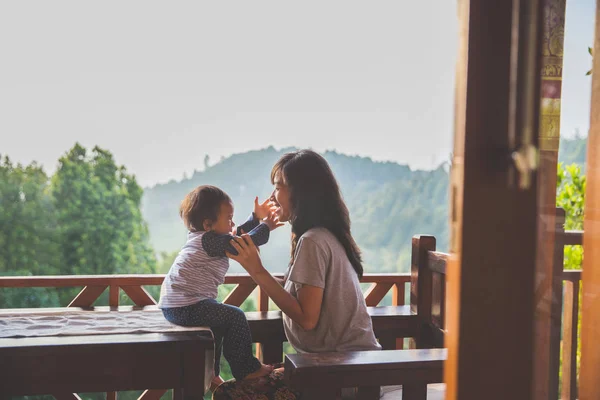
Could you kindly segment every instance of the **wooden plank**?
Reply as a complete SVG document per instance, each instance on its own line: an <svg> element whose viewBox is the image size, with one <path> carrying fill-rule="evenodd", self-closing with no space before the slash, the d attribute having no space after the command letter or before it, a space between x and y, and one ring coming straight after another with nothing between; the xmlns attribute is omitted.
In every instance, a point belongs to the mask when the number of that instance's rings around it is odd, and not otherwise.
<svg viewBox="0 0 600 400"><path fill-rule="evenodd" d="M266 292L261 288L259 288L258 293L258 310L256 311L268 311L269 309L269 298Z"/></svg>
<svg viewBox="0 0 600 400"><path fill-rule="evenodd" d="M117 400L118 398L118 392L114 391L109 391L111 392L107 392L106 399L107 400Z"/></svg>
<svg viewBox="0 0 600 400"><path fill-rule="evenodd" d="M582 309L581 350L580 383L579 399L595 399L599 398L598 381L598 371L600 371L600 347L598 343L600 328L600 39L600 0L597 0L595 16L595 38L592 74L592 89L590 130L588 136L586 166L587 181L586 185L584 223L584 235L583 246L585 258L585 265L583 269L582 290Z"/></svg>
<svg viewBox="0 0 600 400"><path fill-rule="evenodd" d="M564 260L564 246L562 233L564 232L565 212L562 208L556 208L555 213L555 239L553 251L551 293L550 315L549 350L549 363L548 367L549 375L548 383L549 398L558 399L559 395L560 355L563 301L563 282L562 275Z"/></svg>
<svg viewBox="0 0 600 400"><path fill-rule="evenodd" d="M256 284L253 282L249 284L238 284L228 295L222 303L232 305L239 307L248 297L252 293L256 287Z"/></svg>
<svg viewBox="0 0 600 400"><path fill-rule="evenodd" d="M125 285L127 286L121 286L121 288L130 298L137 306L148 306L157 304L156 300L141 286L131 286Z"/></svg>
<svg viewBox="0 0 600 400"><path fill-rule="evenodd" d="M91 307L98 297L103 293L107 286L85 286L82 290L71 302L67 307Z"/></svg>
<svg viewBox="0 0 600 400"><path fill-rule="evenodd" d="M65 276L40 276L18 277L0 277L0 287L66 287L89 286L131 285L153 285L160 286L166 275L87 275Z"/></svg>
<svg viewBox="0 0 600 400"><path fill-rule="evenodd" d="M66 287L89 286L109 286L113 285L122 286L160 286L164 280L165 274L149 274L145 275L100 275L52 276L20 276L0 277L0 287ZM365 274L360 281L365 283L384 282L401 283L410 281L410 274L393 273L391 274ZM254 280L247 274L228 274L225 278L224 284L251 284ZM279 278L283 278L284 274L274 274L273 276Z"/></svg>
<svg viewBox="0 0 600 400"><path fill-rule="evenodd" d="M362 283L406 283L410 282L410 274L398 273L389 273L385 274L365 274L360 281Z"/></svg>
<svg viewBox="0 0 600 400"><path fill-rule="evenodd" d="M444 329L445 323L445 312L446 290L445 274L435 273L432 274L432 292L431 315L431 321L436 328ZM443 347L443 343L434 343L433 347Z"/></svg>
<svg viewBox="0 0 600 400"><path fill-rule="evenodd" d="M436 245L436 240L434 236L418 235L412 238L411 273L411 312L417 315L422 326L425 326L431 322L432 302L432 273L427 264L429 251L435 251ZM417 348L428 348L434 346L428 339L419 332L414 339Z"/></svg>
<svg viewBox="0 0 600 400"><path fill-rule="evenodd" d="M206 374L211 371L214 357L206 357L205 346L199 341L190 345L186 343L180 343L180 352L183 356L183 366L181 372L183 387L183 397L187 400L195 399L200 400L204 397L204 387L207 379L198 379L202 377L206 378Z"/></svg>
<svg viewBox="0 0 600 400"><path fill-rule="evenodd" d="M236 273L230 274L228 273L225 277L224 284L239 284L246 285L254 283L253 279L251 278L249 274L245 273ZM274 277L278 278L283 279L284 275L282 274L273 274Z"/></svg>
<svg viewBox="0 0 600 400"><path fill-rule="evenodd" d="M562 82L564 35L565 22L566 0L546 0L539 2L539 6L544 8L542 44L541 92L542 96L540 112L539 136L538 197L537 259L536 266L534 354L534 385L533 398L539 400L558 399L559 338L562 297L562 282L555 266L555 221L557 166L560 134L561 94Z"/></svg>
<svg viewBox="0 0 600 400"><path fill-rule="evenodd" d="M401 306L405 304L405 289L406 285L404 283L400 284L395 284L392 288L392 306ZM396 341L394 349L404 349L404 338L396 338Z"/></svg>
<svg viewBox="0 0 600 400"><path fill-rule="evenodd" d="M563 281L579 282L582 278L582 270L566 270L562 272L562 277Z"/></svg>
<svg viewBox="0 0 600 400"><path fill-rule="evenodd" d="M435 251L436 241L434 236L420 235L412 237L411 272L411 291L410 295L411 305L411 310L413 314L417 314L429 321L431 309L429 301L431 297L431 271L420 265L426 265L429 251Z"/></svg>
<svg viewBox="0 0 600 400"><path fill-rule="evenodd" d="M392 283L373 283L370 287L365 294L365 301L367 305L373 307L378 305L379 303L385 296L387 294L394 284Z"/></svg>
<svg viewBox="0 0 600 400"><path fill-rule="evenodd" d="M264 312L268 311L269 303L269 298L265 291L262 288L258 287L258 311L264 311ZM264 363L265 357L263 349L263 345L261 343L257 343L256 346L255 356ZM267 359L271 356L267 355ZM266 350L269 351L271 350Z"/></svg>
<svg viewBox="0 0 600 400"><path fill-rule="evenodd" d="M450 242L451 258L447 267L448 308L446 318L448 357L445 369L446 399L531 399L533 375L533 293L535 270L537 192L535 176L531 176L530 185L520 188L519 176L510 162L511 151L531 141L536 145L538 126L539 94L539 62L536 58L540 34L541 7L534 1L494 2L487 0L460 0L458 8L460 40L456 84L454 151L451 172ZM519 276L519 285L515 285L514 276Z"/></svg>
<svg viewBox="0 0 600 400"><path fill-rule="evenodd" d="M565 288L563 314L562 337L562 389L560 398L566 400L573 400L577 399L577 341L579 297L579 282L565 282Z"/></svg>
<svg viewBox="0 0 600 400"><path fill-rule="evenodd" d="M445 253L440 252L430 251L427 256L428 258L427 262L428 268L435 272L446 275L446 268L449 257L449 255Z"/></svg>
<svg viewBox="0 0 600 400"><path fill-rule="evenodd" d="M313 387L331 387L378 386L395 384L418 383L436 383L442 381L444 361L446 357L446 349L427 349L425 350L397 350L375 351L300 354L286 355L285 360L285 379L291 386L303 389Z"/></svg>
<svg viewBox="0 0 600 400"><path fill-rule="evenodd" d="M118 307L119 305L119 301L120 289L119 287L115 285L111 285L109 288L109 306L112 307Z"/></svg>
<svg viewBox="0 0 600 400"><path fill-rule="evenodd" d="M395 306L401 306L405 304L405 285L406 284L403 283L399 284L395 284L392 288L392 305Z"/></svg>
<svg viewBox="0 0 600 400"><path fill-rule="evenodd" d="M562 232L561 238L563 243L563 245L582 245L583 243L583 238L584 232L582 231L564 231L566 232Z"/></svg>

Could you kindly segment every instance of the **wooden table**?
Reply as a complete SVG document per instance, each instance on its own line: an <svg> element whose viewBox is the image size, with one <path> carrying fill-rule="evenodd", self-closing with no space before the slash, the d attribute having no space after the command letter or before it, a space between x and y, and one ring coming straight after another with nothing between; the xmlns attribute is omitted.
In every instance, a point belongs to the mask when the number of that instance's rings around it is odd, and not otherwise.
<svg viewBox="0 0 600 400"><path fill-rule="evenodd" d="M176 398L203 399L206 378L211 376L214 347L212 336L209 331L194 331L190 332L61 336L14 338L0 338L0 399L7 396L51 394L58 398L65 396L73 398L72 392L108 392L125 390L174 389Z"/></svg>

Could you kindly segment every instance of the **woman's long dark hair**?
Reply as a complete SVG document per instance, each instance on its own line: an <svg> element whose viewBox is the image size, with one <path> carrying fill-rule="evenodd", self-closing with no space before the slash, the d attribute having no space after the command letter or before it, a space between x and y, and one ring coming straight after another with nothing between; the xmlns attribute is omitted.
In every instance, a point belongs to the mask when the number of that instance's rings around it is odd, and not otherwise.
<svg viewBox="0 0 600 400"><path fill-rule="evenodd" d="M359 278L363 275L361 252L351 234L349 212L343 199L336 179L326 160L319 154L311 150L301 150L284 154L273 167L271 174L272 184L278 174L288 188L290 204L290 220L292 227L292 238L291 263L293 263L295 252L299 238L307 231L312 228L321 227L328 229L341 243L351 263Z"/></svg>

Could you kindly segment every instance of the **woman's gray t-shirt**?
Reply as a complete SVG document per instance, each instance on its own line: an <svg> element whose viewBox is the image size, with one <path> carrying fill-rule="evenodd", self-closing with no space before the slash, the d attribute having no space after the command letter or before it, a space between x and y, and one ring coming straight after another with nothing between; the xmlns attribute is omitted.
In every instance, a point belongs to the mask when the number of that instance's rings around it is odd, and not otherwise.
<svg viewBox="0 0 600 400"><path fill-rule="evenodd" d="M304 233L298 242L295 252L295 258L286 275L285 289L297 299L297 292L304 285L320 287L324 290L320 316L315 329L306 331L284 314L284 328L290 344L300 353L332 352L370 350L379 350L381 347L374 336L371 319L368 313L357 275L342 245L330 231L324 228L313 228Z"/></svg>

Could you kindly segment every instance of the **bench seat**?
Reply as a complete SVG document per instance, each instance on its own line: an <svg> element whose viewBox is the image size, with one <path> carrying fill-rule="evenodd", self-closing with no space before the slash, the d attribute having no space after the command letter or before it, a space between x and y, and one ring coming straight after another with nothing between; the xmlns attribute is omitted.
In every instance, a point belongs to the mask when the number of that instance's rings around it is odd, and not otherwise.
<svg viewBox="0 0 600 400"><path fill-rule="evenodd" d="M355 387L368 388L367 392L371 393L372 397L366 397L363 392L363 399L374 398L379 399L379 387L387 385L403 385L403 396L411 397L414 392L426 390L426 384L443 382L443 365L447 355L446 349L412 349L405 350L360 351L356 352L298 354L286 355L285 364L285 375L286 383L295 388L301 388L303 392L308 393L313 392L313 396L335 396L335 394L325 392L326 388L333 391L346 387Z"/></svg>

